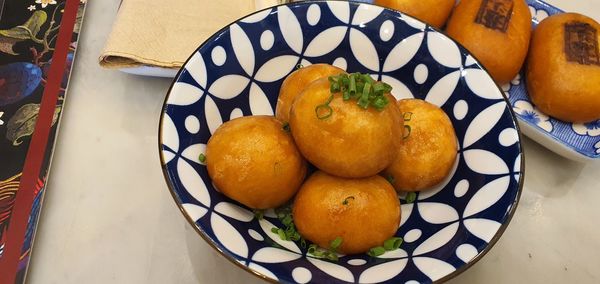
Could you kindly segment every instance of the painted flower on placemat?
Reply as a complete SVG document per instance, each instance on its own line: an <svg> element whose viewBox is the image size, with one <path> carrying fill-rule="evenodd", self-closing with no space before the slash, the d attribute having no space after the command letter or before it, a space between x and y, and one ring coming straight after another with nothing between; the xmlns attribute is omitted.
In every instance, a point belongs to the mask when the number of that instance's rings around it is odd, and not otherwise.
<svg viewBox="0 0 600 284"><path fill-rule="evenodd" d="M532 21L533 21L537 24L547 17L548 17L548 13L544 10L542 9L536 10L534 7L530 6L529 5L530 13L531 11Z"/></svg>
<svg viewBox="0 0 600 284"><path fill-rule="evenodd" d="M531 122L548 132L551 132L553 129L553 125L549 117L540 111L528 102L524 100L520 100L515 102L513 106L513 110L523 119L527 121Z"/></svg>
<svg viewBox="0 0 600 284"><path fill-rule="evenodd" d="M576 133L580 135L595 136L599 136L600 134L600 120L599 120L587 123L572 124L572 128Z"/></svg>
<svg viewBox="0 0 600 284"><path fill-rule="evenodd" d="M54 0L36 0L35 4L40 4L42 7L43 8L47 7L49 5L55 5L58 3Z"/></svg>

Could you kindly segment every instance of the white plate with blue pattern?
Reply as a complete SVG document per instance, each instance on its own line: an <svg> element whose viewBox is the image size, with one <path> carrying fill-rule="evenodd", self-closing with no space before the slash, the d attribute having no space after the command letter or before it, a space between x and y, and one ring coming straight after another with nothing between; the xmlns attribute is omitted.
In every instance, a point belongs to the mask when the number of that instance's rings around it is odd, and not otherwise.
<svg viewBox="0 0 600 284"><path fill-rule="evenodd" d="M573 160L583 162L596 161L600 160L600 120L587 123L569 123L548 116L537 109L528 97L523 70L510 83L502 86L503 90L509 98L511 105L517 116L522 130L524 134L558 154ZM559 9L542 1L536 0L527 0L532 17L532 24L534 28L542 20L551 15L564 12Z"/></svg>
<svg viewBox="0 0 600 284"><path fill-rule="evenodd" d="M266 280L288 283L421 283L442 282L464 271L488 252L504 231L516 209L523 183L523 162L519 131L514 114L502 91L468 52L442 33L411 17L373 5L341 1L315 1L283 5L256 12L222 29L200 46L187 61L169 90L160 120L159 149L164 175L172 195L185 217L205 240L233 263ZM250 210L220 194L213 185L203 164L198 159L212 133L225 121L244 115L273 114L281 82L299 63L305 66L316 62L333 64L348 71L367 73L392 85L397 98L421 98L440 106L449 116L455 128L459 142L456 162L449 177L436 187L420 193L414 203L402 205L402 221L396 235L405 239L400 249L373 258L364 254L343 256L335 263L313 258L299 243L281 240L270 228L281 225L271 210L259 222Z"/></svg>

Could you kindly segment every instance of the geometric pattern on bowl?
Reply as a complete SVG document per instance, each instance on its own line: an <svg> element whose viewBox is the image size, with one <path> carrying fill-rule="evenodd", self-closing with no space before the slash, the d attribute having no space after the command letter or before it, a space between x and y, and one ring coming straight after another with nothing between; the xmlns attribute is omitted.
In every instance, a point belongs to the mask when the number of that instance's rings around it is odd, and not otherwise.
<svg viewBox="0 0 600 284"><path fill-rule="evenodd" d="M283 5L257 12L222 29L200 46L187 61L170 88L162 112L159 133L159 149L164 175L172 195L184 215L207 242L234 263L262 278L289 283L357 283L390 282L427 283L447 280L465 270L484 255L500 237L515 211L522 187L522 163L520 138L514 115L500 89L467 51L443 34L408 16L373 5L341 1L317 1ZM374 258L364 254L341 256L338 262L332 263L310 257L298 243L280 240L270 229L274 226L281 226L272 211L267 211L263 220L255 220L250 210L219 193L210 180L205 165L199 162L198 156L204 152L208 139L222 122L244 115L272 114L282 80L300 64L305 66L317 62L330 63L348 71L367 73L392 85L397 98L421 98L440 106L449 116L455 128L459 144L456 162L449 177L436 187L421 193L413 204L402 204L402 221L396 235L405 239L400 249Z"/></svg>

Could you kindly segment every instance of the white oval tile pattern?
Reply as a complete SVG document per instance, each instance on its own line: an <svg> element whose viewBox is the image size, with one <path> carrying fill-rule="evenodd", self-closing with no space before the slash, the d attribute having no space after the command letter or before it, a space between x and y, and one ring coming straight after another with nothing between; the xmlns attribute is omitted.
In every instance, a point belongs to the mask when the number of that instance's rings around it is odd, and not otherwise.
<svg viewBox="0 0 600 284"><path fill-rule="evenodd" d="M314 26L318 23L321 17L321 10L318 4L313 4L311 5L310 5L307 11L307 16L306 14L307 22L310 24L308 25Z"/></svg>

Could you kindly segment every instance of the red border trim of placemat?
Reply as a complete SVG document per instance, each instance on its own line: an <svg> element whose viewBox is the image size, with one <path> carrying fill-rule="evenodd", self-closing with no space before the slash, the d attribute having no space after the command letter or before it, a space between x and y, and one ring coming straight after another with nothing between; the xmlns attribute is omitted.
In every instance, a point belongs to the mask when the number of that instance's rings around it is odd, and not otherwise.
<svg viewBox="0 0 600 284"><path fill-rule="evenodd" d="M38 118L28 151L20 183L6 236L4 255L0 259L0 283L14 283L24 239L34 198L34 191L39 177L45 154L61 83L66 65L67 55L72 36L79 4L79 0L66 0L54 53L47 82L43 94Z"/></svg>

